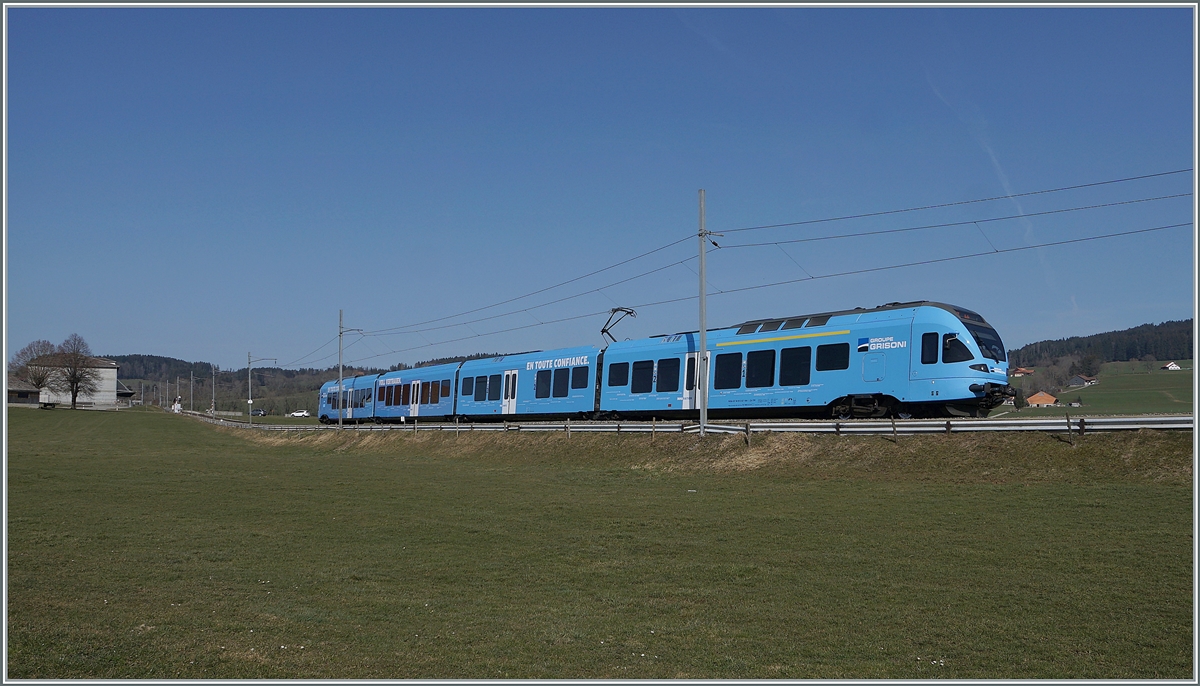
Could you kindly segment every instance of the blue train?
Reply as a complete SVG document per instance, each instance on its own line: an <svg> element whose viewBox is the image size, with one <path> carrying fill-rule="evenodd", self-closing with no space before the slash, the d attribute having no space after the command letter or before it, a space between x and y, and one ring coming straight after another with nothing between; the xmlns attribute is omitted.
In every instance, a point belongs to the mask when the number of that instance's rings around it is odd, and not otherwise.
<svg viewBox="0 0 1200 686"><path fill-rule="evenodd" d="M922 301L774 319L762 319L708 332L705 355L710 371L707 394L710 418L827 417L982 417L1015 393L1007 382L1007 362L1003 343L994 328L975 312L943 303ZM434 420L597 419L698 418L698 331L611 343L604 349L592 346L532 352L362 376L325 383L320 392L318 418L325 423L348 422L400 422L427 417Z"/></svg>

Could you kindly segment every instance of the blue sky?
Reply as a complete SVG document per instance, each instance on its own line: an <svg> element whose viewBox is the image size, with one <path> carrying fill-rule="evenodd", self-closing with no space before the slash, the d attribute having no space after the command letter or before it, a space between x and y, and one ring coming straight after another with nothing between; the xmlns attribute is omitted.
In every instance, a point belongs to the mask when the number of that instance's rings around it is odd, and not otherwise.
<svg viewBox="0 0 1200 686"><path fill-rule="evenodd" d="M749 231L729 230L952 203L1192 169L1195 156L1192 8L368 8L7 8L7 13L6 343L9 353L37 338L58 342L76 331L100 354L155 354L242 368L248 352L292 366L336 365L337 318L372 335L347 335L346 361L376 367L472 352L509 352L600 343L599 330L615 305L638 309L614 330L622 338L696 329L697 300L649 304L696 295L697 192L706 189L707 225L722 248L708 254L709 325L911 300L941 300L976 310L996 326L1007 346L1185 318L1194 312L1193 172L935 209ZM683 242L611 270L502 306L453 317L578 277L677 241ZM1027 250L1013 248L1184 223L1182 228ZM842 276L827 275L988 252L992 255ZM786 241L935 225L954 226L809 242Z"/></svg>

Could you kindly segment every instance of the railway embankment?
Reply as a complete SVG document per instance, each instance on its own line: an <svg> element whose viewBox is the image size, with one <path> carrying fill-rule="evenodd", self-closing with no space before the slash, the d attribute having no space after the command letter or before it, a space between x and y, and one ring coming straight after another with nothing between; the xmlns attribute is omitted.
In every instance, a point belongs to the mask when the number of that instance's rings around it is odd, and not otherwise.
<svg viewBox="0 0 1200 686"><path fill-rule="evenodd" d="M1095 433L1076 435L1041 433L965 433L899 436L774 433L743 435L648 434L495 432L418 432L384 431L262 432L217 428L252 443L339 455L359 453L437 460L476 460L499 465L568 463L654 472L771 473L790 479L853 479L960 483L1131 482L1154 483L1191 483L1193 472L1192 432L1147 430Z"/></svg>

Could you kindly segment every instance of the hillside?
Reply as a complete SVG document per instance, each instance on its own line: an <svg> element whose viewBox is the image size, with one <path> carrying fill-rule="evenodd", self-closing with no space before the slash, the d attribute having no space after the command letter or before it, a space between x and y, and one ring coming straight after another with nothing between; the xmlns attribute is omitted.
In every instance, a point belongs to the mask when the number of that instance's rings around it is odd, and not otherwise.
<svg viewBox="0 0 1200 686"><path fill-rule="evenodd" d="M1193 355L1193 319L1147 324L1128 329L1085 336L1036 342L1008 352L1011 367L1045 366L1057 358L1072 356L1079 358L1094 357L1101 362L1112 362L1136 360L1162 360L1191 359Z"/></svg>

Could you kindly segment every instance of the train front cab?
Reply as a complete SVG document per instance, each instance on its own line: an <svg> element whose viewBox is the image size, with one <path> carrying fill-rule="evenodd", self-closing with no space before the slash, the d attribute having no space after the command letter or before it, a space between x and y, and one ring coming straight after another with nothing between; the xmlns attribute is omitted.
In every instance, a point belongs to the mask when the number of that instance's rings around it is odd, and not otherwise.
<svg viewBox="0 0 1200 686"><path fill-rule="evenodd" d="M995 330L976 313L951 306L925 306L917 309L912 322L909 393L905 399L905 410L917 416L986 416L989 411L1014 394L1007 382L1007 360L1002 342Z"/></svg>

